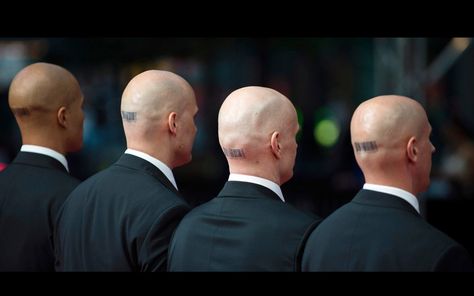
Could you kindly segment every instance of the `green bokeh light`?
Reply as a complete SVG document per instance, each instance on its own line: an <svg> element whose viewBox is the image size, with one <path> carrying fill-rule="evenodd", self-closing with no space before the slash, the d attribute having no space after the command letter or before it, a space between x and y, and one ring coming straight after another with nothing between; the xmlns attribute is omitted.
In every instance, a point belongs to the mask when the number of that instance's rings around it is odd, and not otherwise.
<svg viewBox="0 0 474 296"><path fill-rule="evenodd" d="M337 141L339 137L340 133L340 129L338 125L334 120L328 119L323 119L315 124L313 135L314 134L315 141L322 146L326 147L330 147L334 145Z"/></svg>

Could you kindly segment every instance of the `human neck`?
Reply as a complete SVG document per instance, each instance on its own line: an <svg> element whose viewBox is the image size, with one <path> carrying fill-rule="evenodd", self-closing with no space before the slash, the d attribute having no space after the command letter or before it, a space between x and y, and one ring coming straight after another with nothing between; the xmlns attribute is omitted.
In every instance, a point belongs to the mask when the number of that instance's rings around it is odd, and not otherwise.
<svg viewBox="0 0 474 296"><path fill-rule="evenodd" d="M240 174L260 177L271 181L279 185L280 185L280 176L277 174L278 170L276 169L270 169L266 167L256 166L251 166L246 163L240 163L236 164L237 161L229 161L229 172L235 174Z"/></svg>
<svg viewBox="0 0 474 296"><path fill-rule="evenodd" d="M66 150L63 143L60 141L58 141L56 136L52 135L45 135L38 133L32 133L27 135L23 134L22 135L22 144L25 145L35 145L45 147L53 150L64 155L66 154Z"/></svg>

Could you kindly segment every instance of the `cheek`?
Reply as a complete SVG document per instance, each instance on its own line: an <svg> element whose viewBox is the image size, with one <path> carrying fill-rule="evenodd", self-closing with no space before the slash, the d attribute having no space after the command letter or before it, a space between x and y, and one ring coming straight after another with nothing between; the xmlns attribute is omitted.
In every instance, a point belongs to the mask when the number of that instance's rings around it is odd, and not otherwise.
<svg viewBox="0 0 474 296"><path fill-rule="evenodd" d="M295 153L296 154L297 153L298 145L296 141L295 140L292 144L294 154Z"/></svg>
<svg viewBox="0 0 474 296"><path fill-rule="evenodd" d="M190 137L194 139L195 135L196 137L197 131L197 126L193 123L195 122L193 122L190 128L191 133L192 137Z"/></svg>
<svg viewBox="0 0 474 296"><path fill-rule="evenodd" d="M82 129L84 124L85 116L85 115L82 109L81 109L78 114L78 126L79 124L81 129Z"/></svg>

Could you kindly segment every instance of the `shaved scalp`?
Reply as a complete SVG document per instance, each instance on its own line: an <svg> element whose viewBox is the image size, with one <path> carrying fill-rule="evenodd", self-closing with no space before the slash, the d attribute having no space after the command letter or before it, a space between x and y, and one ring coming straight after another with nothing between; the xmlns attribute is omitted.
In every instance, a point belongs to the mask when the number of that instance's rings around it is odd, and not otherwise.
<svg viewBox="0 0 474 296"><path fill-rule="evenodd" d="M12 111L17 118L22 120L28 117L36 117L36 119L41 119L46 111L55 111L62 106L68 106L77 98L80 93L80 88L78 83L74 76L67 70L59 66L46 63L36 63L23 68L14 78L9 89L9 105Z"/></svg>
<svg viewBox="0 0 474 296"><path fill-rule="evenodd" d="M367 170L386 169L392 167L404 156L407 142L411 136L419 136L423 133L423 129L429 126L427 116L422 106L416 101L407 97L392 95L386 95L373 98L362 103L354 112L351 122L351 140L356 158L363 171Z"/></svg>
<svg viewBox="0 0 474 296"><path fill-rule="evenodd" d="M395 146L402 140L407 138L414 131L420 134L421 121L427 119L426 114L422 106L414 100L406 97L391 95L389 96L380 96L363 102L356 110L353 115L351 123L351 134L352 142L355 147L356 152L360 152L376 150L380 146L387 148L391 148ZM355 143L359 143L359 146L366 145L367 149L357 149Z"/></svg>
<svg viewBox="0 0 474 296"><path fill-rule="evenodd" d="M121 107L121 112L124 123L143 122L159 120L173 111L183 110L189 102L189 97L195 97L188 95L194 92L186 80L171 72L155 70L148 70L134 77L127 85L122 96Z"/></svg>
<svg viewBox="0 0 474 296"><path fill-rule="evenodd" d="M156 70L148 70L137 75L130 81L123 92L121 104L121 115L128 148L144 151L165 162L171 167L182 165L190 160L189 141L195 135L186 136L185 132L192 129L189 122L194 126L193 117L197 111L195 94L190 84L183 78L171 72Z"/></svg>
<svg viewBox="0 0 474 296"><path fill-rule="evenodd" d="M295 109L291 101L280 93L272 89L263 87L251 86L236 90L229 95L221 106L218 117L218 132L220 144L225 154L229 158L252 158L261 153L264 149L268 149L267 145L271 134L275 131L287 130L293 128L290 124L297 117Z"/></svg>
<svg viewBox="0 0 474 296"><path fill-rule="evenodd" d="M60 66L47 63L34 63L24 68L15 76L10 85L8 98L9 106L13 113L20 129L23 144L29 144L47 147L63 154L79 150L82 146L84 114L82 109L84 98L78 82L72 73Z"/></svg>

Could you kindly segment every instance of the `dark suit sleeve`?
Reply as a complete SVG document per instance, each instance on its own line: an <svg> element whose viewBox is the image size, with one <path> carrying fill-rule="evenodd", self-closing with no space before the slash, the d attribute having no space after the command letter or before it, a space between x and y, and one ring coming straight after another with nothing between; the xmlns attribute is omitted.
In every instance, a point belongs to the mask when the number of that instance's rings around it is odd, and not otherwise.
<svg viewBox="0 0 474 296"><path fill-rule="evenodd" d="M302 262L302 258L305 247L308 239L310 235L319 224L321 223L322 219L318 218L318 220L314 221L306 230L302 238L301 244L298 246L296 260L296 272L301 272Z"/></svg>
<svg viewBox="0 0 474 296"><path fill-rule="evenodd" d="M155 222L145 238L142 246L139 251L138 258L141 267L141 271L166 271L167 263L168 250L171 237L178 224L186 213L189 211L188 206L180 205L171 208L164 212Z"/></svg>
<svg viewBox="0 0 474 296"><path fill-rule="evenodd" d="M62 210L65 201L70 193L78 186L80 182L76 179L70 178L65 186L67 185L67 188L63 190L60 194L61 198L54 199L50 206L48 215L51 232L50 233L49 238L52 250L53 250L54 262L55 270L59 264L58 260L59 256L58 246L58 240L56 230L57 232L58 222L59 216Z"/></svg>
<svg viewBox="0 0 474 296"><path fill-rule="evenodd" d="M465 248L458 244L448 248L443 254L436 264L434 271L445 272L473 272L474 268L472 260L469 254Z"/></svg>
<svg viewBox="0 0 474 296"><path fill-rule="evenodd" d="M52 234L51 239L53 247L54 257L54 263L55 271L62 271L62 261L63 259L61 254L59 241L58 230L60 217L63 209L63 206L61 206L56 217L54 218L54 222Z"/></svg>

